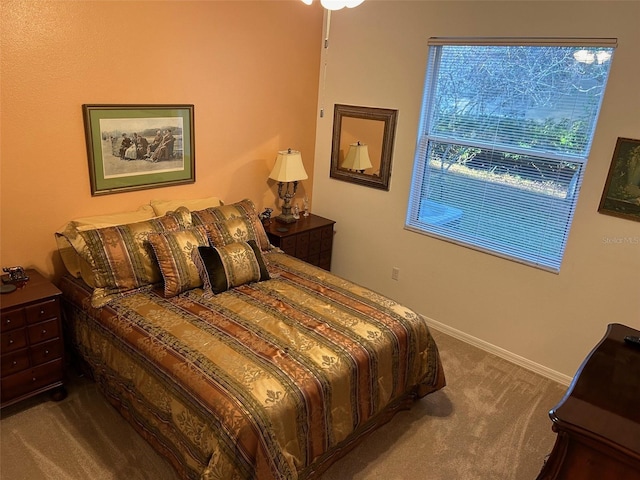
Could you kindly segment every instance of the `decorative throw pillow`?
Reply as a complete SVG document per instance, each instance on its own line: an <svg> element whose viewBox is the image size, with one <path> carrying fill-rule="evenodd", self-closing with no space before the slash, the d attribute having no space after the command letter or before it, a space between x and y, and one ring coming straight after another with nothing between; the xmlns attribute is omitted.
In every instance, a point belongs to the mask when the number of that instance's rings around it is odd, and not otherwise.
<svg viewBox="0 0 640 480"><path fill-rule="evenodd" d="M245 242L251 240L255 241L258 245L262 246L259 238L259 232L256 232L252 222L245 217L235 217L227 220L219 221L212 223L208 223L204 225L212 245L221 247L232 243Z"/></svg>
<svg viewBox="0 0 640 480"><path fill-rule="evenodd" d="M112 299L126 292L148 285L160 282L162 278L159 268L147 239L149 233L180 230L186 228L183 215L167 215L141 222L79 232L87 246L86 251L78 253L87 255L86 259L93 269L93 283L95 287L92 297L92 306L97 307L105 306Z"/></svg>
<svg viewBox="0 0 640 480"><path fill-rule="evenodd" d="M205 289L211 291L216 294L221 293L231 288L253 282L268 280L270 276L266 266L260 249L253 239L246 242L233 243L219 247L199 247L192 251L193 259L200 273Z"/></svg>
<svg viewBox="0 0 640 480"><path fill-rule="evenodd" d="M209 246L206 230L201 225L190 229L176 231L156 233L150 233L147 238L154 251L164 282L164 296L168 298L188 290L202 286L202 281L195 263L192 259L192 251L201 246Z"/></svg>
<svg viewBox="0 0 640 480"><path fill-rule="evenodd" d="M223 240L217 237L212 239L214 245L223 245L231 242L244 241L251 239L255 239L262 251L268 251L270 248L269 240L252 201L248 199L232 204L209 208L203 210L191 212L194 225L205 225L236 220L224 227ZM211 230L207 231L211 235Z"/></svg>

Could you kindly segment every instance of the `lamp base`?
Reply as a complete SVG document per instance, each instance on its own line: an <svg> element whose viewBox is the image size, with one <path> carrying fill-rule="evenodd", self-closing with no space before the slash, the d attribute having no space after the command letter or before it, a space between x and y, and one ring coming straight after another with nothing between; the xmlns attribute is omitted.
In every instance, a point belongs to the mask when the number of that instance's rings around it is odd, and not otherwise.
<svg viewBox="0 0 640 480"><path fill-rule="evenodd" d="M287 224L294 223L299 219L297 219L290 213L287 214L283 213L275 217L276 222Z"/></svg>

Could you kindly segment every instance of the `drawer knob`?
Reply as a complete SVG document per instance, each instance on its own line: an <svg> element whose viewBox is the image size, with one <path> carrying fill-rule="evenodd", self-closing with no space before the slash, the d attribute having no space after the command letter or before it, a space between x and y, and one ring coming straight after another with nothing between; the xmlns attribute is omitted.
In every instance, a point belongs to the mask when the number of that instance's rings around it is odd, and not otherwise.
<svg viewBox="0 0 640 480"><path fill-rule="evenodd" d="M45 330L44 328L41 333L43 334L41 335L45 335L47 332L46 328Z"/></svg>
<svg viewBox="0 0 640 480"><path fill-rule="evenodd" d="M11 319L7 318L5 322L6 325L9 325L11 323Z"/></svg>
<svg viewBox="0 0 640 480"><path fill-rule="evenodd" d="M44 315L45 312L44 309L41 309L40 311L40 315Z"/></svg>
<svg viewBox="0 0 640 480"><path fill-rule="evenodd" d="M14 367L17 365L17 361L14 360L12 363L12 367L13 365Z"/></svg>
<svg viewBox="0 0 640 480"><path fill-rule="evenodd" d="M13 339L9 339L8 344L11 345L15 342L14 341Z"/></svg>
<svg viewBox="0 0 640 480"><path fill-rule="evenodd" d="M36 377L32 377L32 382L35 382L37 380Z"/></svg>
<svg viewBox="0 0 640 480"><path fill-rule="evenodd" d="M49 350L45 350L44 352L44 356L48 356L49 354Z"/></svg>

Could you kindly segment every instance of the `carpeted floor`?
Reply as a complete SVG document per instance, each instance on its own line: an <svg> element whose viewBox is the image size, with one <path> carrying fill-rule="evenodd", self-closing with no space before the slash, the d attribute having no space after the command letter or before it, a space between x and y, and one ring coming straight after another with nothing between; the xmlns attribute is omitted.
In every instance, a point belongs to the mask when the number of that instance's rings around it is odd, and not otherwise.
<svg viewBox="0 0 640 480"><path fill-rule="evenodd" d="M441 353L448 386L421 400L410 410L401 412L325 473L322 480L399 480L419 478L425 480L534 480L555 440L547 413L562 397L566 387L538 375L444 334L433 331ZM143 480L176 480L175 473L104 399L90 380L75 377L70 380L68 398L58 403L49 401L46 394L2 410L0 425L0 479L5 480L105 480L110 479Z"/></svg>

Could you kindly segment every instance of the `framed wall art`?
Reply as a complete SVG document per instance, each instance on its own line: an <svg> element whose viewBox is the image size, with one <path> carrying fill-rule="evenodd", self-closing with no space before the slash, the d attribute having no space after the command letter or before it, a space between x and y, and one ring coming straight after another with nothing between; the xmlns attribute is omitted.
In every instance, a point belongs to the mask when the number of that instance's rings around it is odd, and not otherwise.
<svg viewBox="0 0 640 480"><path fill-rule="evenodd" d="M640 221L640 140L625 138L618 138L598 211L601 213L637 221Z"/></svg>
<svg viewBox="0 0 640 480"><path fill-rule="evenodd" d="M83 113L88 156L91 192L94 196L195 182L194 131L194 105L92 105L84 104Z"/></svg>

